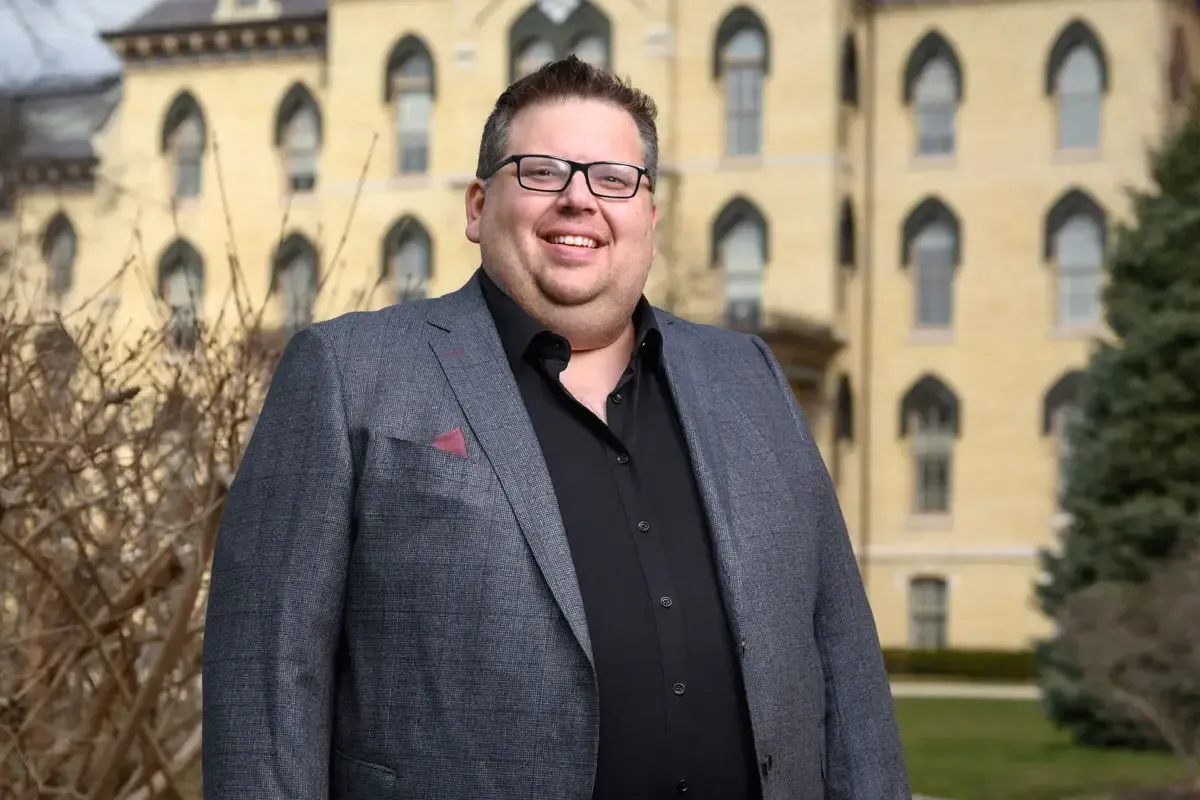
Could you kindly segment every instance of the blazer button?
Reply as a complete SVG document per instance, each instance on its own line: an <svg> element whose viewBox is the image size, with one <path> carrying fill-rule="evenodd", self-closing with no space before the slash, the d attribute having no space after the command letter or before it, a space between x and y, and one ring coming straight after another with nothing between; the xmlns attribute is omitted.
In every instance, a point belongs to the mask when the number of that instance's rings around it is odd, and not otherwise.
<svg viewBox="0 0 1200 800"><path fill-rule="evenodd" d="M761 769L763 778L766 779L772 770L773 766L773 756L769 754L761 761Z"/></svg>

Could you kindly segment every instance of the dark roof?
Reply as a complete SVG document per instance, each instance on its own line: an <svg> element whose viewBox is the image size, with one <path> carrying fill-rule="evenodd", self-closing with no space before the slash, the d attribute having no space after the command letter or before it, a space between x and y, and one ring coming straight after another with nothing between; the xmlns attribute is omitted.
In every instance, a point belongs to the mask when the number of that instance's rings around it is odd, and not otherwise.
<svg viewBox="0 0 1200 800"><path fill-rule="evenodd" d="M107 32L107 36L137 33L151 33L210 26L215 24L213 18L218 6L218 0L163 0L122 28ZM326 12L328 0L276 0L280 8L279 15L273 18L282 20L320 16Z"/></svg>
<svg viewBox="0 0 1200 800"><path fill-rule="evenodd" d="M97 159L91 140L107 123L120 101L123 87L119 76L79 81L73 86L57 86L52 90L23 92L12 97L6 111L0 101L0 117L9 114L18 137L17 156L20 161L30 163L67 162L93 162Z"/></svg>
<svg viewBox="0 0 1200 800"><path fill-rule="evenodd" d="M62 141L42 140L34 140L23 145L19 151L19 160L26 163L92 162L96 160L97 156L90 142L82 140L66 140Z"/></svg>
<svg viewBox="0 0 1200 800"><path fill-rule="evenodd" d="M15 98L11 95L0 91L0 137L4 136L12 132L17 120L17 111Z"/></svg>

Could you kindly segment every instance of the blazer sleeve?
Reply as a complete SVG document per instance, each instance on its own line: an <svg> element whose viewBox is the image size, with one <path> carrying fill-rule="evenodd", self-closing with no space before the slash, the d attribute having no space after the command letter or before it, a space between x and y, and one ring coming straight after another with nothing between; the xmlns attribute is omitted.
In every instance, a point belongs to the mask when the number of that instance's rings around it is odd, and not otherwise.
<svg viewBox="0 0 1200 800"><path fill-rule="evenodd" d="M765 342L755 336L755 342L785 397L789 415L803 445L799 457L814 475L811 484L817 486L813 512L818 515L822 536L813 627L825 677L826 800L909 800L911 793L895 716L893 700L875 623L835 491L821 456L784 373Z"/></svg>
<svg viewBox="0 0 1200 800"><path fill-rule="evenodd" d="M277 366L258 420L228 494L213 557L203 656L203 796L208 800L328 800L334 661L339 636L349 549L354 478L346 411L338 365L320 326L311 326L294 335Z"/></svg>

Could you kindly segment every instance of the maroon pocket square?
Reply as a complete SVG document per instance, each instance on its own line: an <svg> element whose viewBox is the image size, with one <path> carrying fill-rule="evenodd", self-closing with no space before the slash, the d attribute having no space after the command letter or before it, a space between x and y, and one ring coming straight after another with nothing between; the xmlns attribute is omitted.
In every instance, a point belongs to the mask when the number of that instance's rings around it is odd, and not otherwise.
<svg viewBox="0 0 1200 800"><path fill-rule="evenodd" d="M460 426L455 428L437 436L431 441L431 446L438 449L467 459L466 443L464 435Z"/></svg>

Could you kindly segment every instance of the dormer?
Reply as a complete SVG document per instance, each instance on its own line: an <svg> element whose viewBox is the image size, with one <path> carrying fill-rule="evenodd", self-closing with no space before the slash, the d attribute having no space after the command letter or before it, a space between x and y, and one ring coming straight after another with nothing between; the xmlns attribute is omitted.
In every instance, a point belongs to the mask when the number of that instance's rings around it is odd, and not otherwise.
<svg viewBox="0 0 1200 800"><path fill-rule="evenodd" d="M271 20L280 17L281 7L280 0L218 0L212 18L213 23L218 24L240 23L247 22Z"/></svg>

